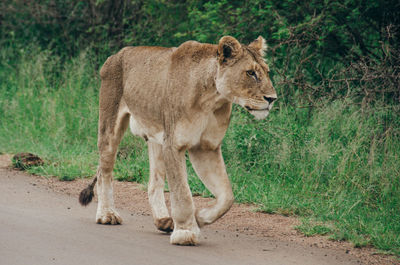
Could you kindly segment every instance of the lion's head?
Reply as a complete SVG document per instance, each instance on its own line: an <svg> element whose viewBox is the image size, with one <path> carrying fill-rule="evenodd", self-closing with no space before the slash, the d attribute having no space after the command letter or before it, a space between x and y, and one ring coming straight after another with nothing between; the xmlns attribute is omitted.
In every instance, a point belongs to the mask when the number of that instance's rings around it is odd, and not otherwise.
<svg viewBox="0 0 400 265"><path fill-rule="evenodd" d="M267 117L272 107L273 103L278 97L269 76L269 67L264 61L263 57L266 47L264 38L259 37L249 45L242 45L234 38L230 36L225 36L220 39L218 46L218 60L219 60L216 84L218 92L224 96L229 100L242 106L257 119L263 119Z"/></svg>

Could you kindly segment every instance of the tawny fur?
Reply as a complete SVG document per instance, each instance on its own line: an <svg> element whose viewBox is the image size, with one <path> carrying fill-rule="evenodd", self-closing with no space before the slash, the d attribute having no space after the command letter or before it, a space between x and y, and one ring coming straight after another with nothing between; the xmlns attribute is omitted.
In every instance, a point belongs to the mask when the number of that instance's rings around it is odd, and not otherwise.
<svg viewBox="0 0 400 265"><path fill-rule="evenodd" d="M127 47L107 59L100 72L101 80L99 112L98 143L100 157L97 178L98 209L96 215L96 222L103 224L118 224L123 221L116 211L114 205L112 186L112 172L118 145L126 129L130 126L132 133L144 138L148 142L150 165L149 198L155 223L158 228L165 231L173 230L170 242L174 244L194 245L198 242L200 227L214 222L228 211L234 199L221 151L221 143L229 124L233 102L243 107L257 119L266 118L277 96L268 74L269 69L264 60L265 40L261 37L248 45L240 44L234 37L226 36L220 39L218 45L204 44L193 41L186 42L176 48L150 47ZM199 210L195 209L187 181L186 162L186 150L198 176L209 190L214 194L216 200L213 206ZM169 185L171 202L171 217L165 204L163 190L166 176ZM90 200L93 187L87 189L83 194L83 201Z"/></svg>

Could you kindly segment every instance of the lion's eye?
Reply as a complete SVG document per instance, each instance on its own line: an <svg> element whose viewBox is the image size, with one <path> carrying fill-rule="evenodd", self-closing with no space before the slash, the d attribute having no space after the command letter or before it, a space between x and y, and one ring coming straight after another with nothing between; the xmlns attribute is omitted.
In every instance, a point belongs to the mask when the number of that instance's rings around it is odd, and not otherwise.
<svg viewBox="0 0 400 265"><path fill-rule="evenodd" d="M249 70L245 72L248 74L246 75L251 76L256 76L256 74L253 70Z"/></svg>
<svg viewBox="0 0 400 265"><path fill-rule="evenodd" d="M258 80L258 78L254 70L249 70L245 72L247 73L246 74L250 77L255 78L253 79Z"/></svg>

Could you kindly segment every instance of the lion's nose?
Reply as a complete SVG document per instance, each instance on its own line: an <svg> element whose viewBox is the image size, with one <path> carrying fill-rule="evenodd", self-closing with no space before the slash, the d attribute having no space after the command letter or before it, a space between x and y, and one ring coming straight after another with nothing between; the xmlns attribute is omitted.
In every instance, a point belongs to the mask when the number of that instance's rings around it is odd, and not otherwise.
<svg viewBox="0 0 400 265"><path fill-rule="evenodd" d="M264 99L270 104L278 98L275 96L263 96Z"/></svg>

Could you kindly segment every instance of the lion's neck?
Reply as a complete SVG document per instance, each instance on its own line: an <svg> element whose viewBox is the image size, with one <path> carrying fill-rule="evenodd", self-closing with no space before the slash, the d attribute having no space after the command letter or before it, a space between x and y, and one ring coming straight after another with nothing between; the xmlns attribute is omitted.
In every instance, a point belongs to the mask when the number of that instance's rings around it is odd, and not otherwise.
<svg viewBox="0 0 400 265"><path fill-rule="evenodd" d="M206 60L202 61L202 67L200 67L203 71L200 78L197 81L192 102L192 107L199 108L204 111L214 111L218 109L222 106L230 102L218 92L216 86L217 64L218 63L216 57L211 57Z"/></svg>

